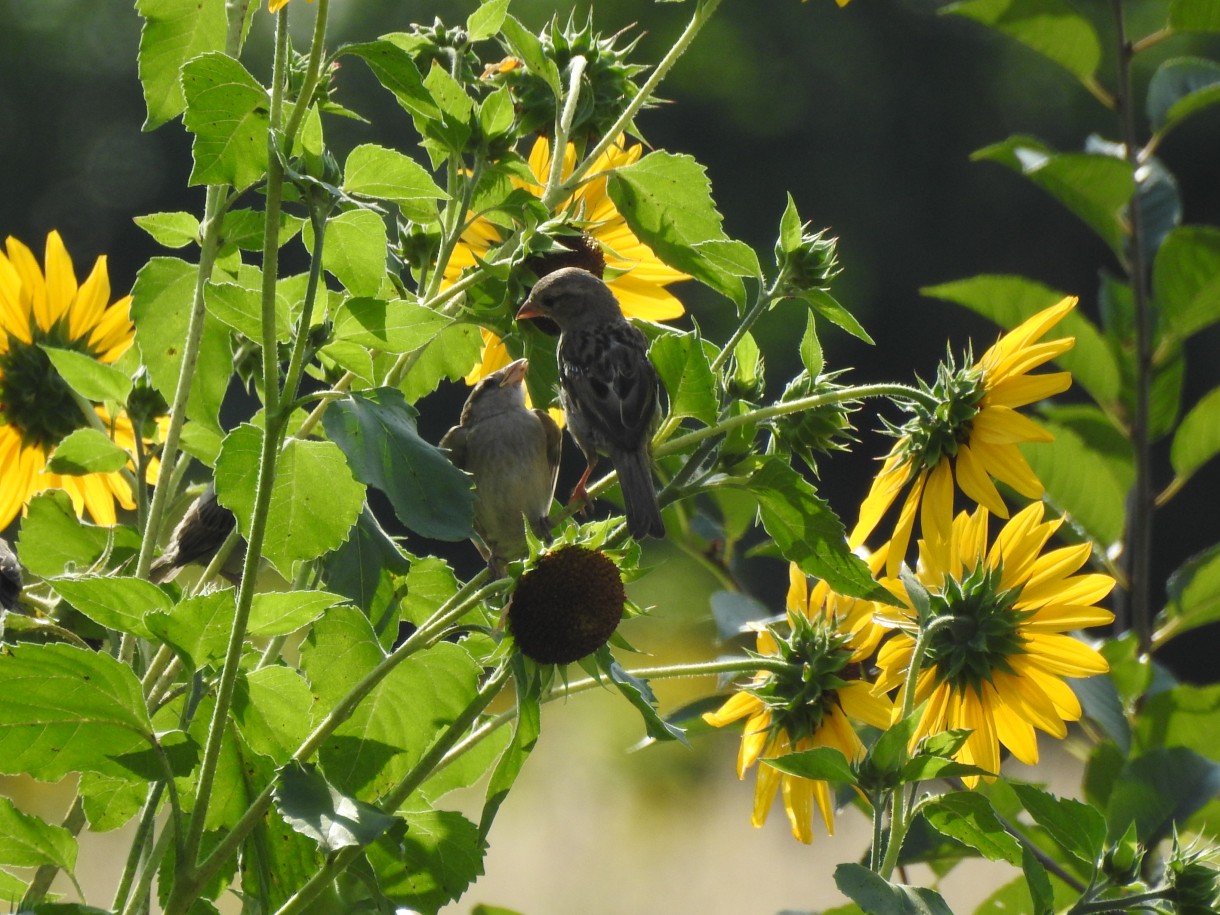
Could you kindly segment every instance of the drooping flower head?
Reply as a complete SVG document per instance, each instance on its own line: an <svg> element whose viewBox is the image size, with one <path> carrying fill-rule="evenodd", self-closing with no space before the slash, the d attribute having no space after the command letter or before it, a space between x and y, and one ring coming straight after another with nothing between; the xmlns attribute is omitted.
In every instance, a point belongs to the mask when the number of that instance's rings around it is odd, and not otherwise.
<svg viewBox="0 0 1220 915"><path fill-rule="evenodd" d="M1023 763L1036 764L1038 756L1035 728L1062 739L1068 722L1081 718L1081 704L1063 678L1083 678L1108 671L1108 664L1099 653L1068 632L1112 622L1113 613L1094 605L1109 593L1115 582L1109 575L1077 572L1091 555L1088 543L1042 552L1063 519L1043 521L1044 505L1037 501L1010 518L988 550L988 509L980 506L973 514L959 513L945 540L922 540L916 578L928 594L928 608L922 616L904 583L894 578L882 582L908 609L884 608L898 630L880 649L877 662L882 672L875 688L880 692L904 686L920 630L935 626L916 685L914 704L926 703L912 742L950 729L972 730L956 759L995 774L999 769L1001 744Z"/></svg>
<svg viewBox="0 0 1220 915"><path fill-rule="evenodd" d="M703 715L705 722L718 728L743 718L747 719L736 765L739 779L758 759L823 747L834 747L852 761L863 757L865 749L848 718L885 728L891 723L892 705L885 697L873 694L870 684L860 678L860 663L871 654L874 643L843 626L845 618L811 605L808 582L794 564L790 576L787 624L758 631L755 658L780 663L761 671L715 712ZM830 835L834 833L833 802L828 782L793 776L767 765L758 767L752 822L758 828L764 824L777 793L781 792L794 837L807 844L813 841L812 814L815 804Z"/></svg>
<svg viewBox="0 0 1220 915"><path fill-rule="evenodd" d="M864 543L903 489L908 489L891 541L886 574L893 577L906 554L918 509L923 537L944 541L953 515L954 480L965 495L1000 518L1008 518L1008 511L992 479L1000 480L1027 498L1040 499L1044 488L1017 447L1022 442L1048 442L1054 438L1039 425L1017 412L1018 408L1066 390L1072 381L1068 371L1031 376L1027 373L1069 350L1076 342L1070 337L1038 342L1076 306L1077 298L1069 297L1036 314L1004 336L973 365L969 360L959 369L951 361L940 366L936 383L926 391L935 401L935 408L920 404L912 407L915 416L898 430L898 438L866 496L848 543L854 548Z"/></svg>
<svg viewBox="0 0 1220 915"><path fill-rule="evenodd" d="M87 511L99 524L115 524L115 501L125 509L135 508L130 487L119 472L61 475L45 470L52 452L69 433L91 424L81 405L38 344L76 351L108 365L118 359L132 344L134 329L129 317L130 295L111 302L106 257L99 257L87 279L79 284L70 258L57 231L48 235L44 260L45 274L30 249L14 238L7 238L6 253L0 253L0 529L10 523L34 494L51 487L66 490L78 515ZM127 417L111 417L100 405L89 406L114 442L131 453L136 435ZM155 475L155 462L148 470Z"/></svg>
<svg viewBox="0 0 1220 915"><path fill-rule="evenodd" d="M664 263L633 233L606 190L609 172L637 161L643 151L639 143L625 148L621 140L595 162L589 173L592 177L575 190L556 210L579 235L565 236L558 241L580 261L559 259L541 268L544 272L575 264L602 275L620 303L625 316L652 321L670 320L684 314L683 304L665 287L690 277ZM446 267L445 280L451 283L504 240L503 228L480 216L465 230ZM482 356L465 380L472 385L514 359L496 333L484 329ZM552 164L549 139L541 136L535 143L528 159L534 182L513 179L513 183L541 199ZM576 165L576 146L568 143L561 172L566 180ZM591 257L600 265L588 263Z"/></svg>

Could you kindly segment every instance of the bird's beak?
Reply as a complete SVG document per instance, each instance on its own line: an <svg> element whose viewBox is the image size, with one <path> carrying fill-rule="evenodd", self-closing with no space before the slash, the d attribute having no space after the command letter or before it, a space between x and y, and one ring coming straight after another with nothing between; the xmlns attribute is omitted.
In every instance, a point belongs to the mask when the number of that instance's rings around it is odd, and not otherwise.
<svg viewBox="0 0 1220 915"><path fill-rule="evenodd" d="M516 314L516 319L519 320L543 317L542 311L533 303L532 299L528 298Z"/></svg>
<svg viewBox="0 0 1220 915"><path fill-rule="evenodd" d="M523 358L510 363L503 371L503 375L500 382L500 387L513 386L518 386L523 383L527 372L528 364L527 359Z"/></svg>

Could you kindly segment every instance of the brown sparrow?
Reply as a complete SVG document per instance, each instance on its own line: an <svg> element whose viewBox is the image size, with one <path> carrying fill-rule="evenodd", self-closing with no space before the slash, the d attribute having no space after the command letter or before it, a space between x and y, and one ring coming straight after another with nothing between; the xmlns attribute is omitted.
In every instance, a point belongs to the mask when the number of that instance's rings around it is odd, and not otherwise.
<svg viewBox="0 0 1220 915"><path fill-rule="evenodd" d="M463 408L459 423L447 432L440 443L456 466L472 474L475 485L475 529L481 541L475 543L494 574L501 575L504 562L527 555L525 523L541 538L549 539L548 513L551 507L560 457L562 433L553 419L545 411L526 408L524 381L528 361L520 359L482 379L471 392Z"/></svg>
<svg viewBox="0 0 1220 915"><path fill-rule="evenodd" d="M656 417L659 382L656 371L647 357L647 341L643 333L624 318L619 303L605 283L589 272L572 266L554 271L538 281L517 314L517 319L548 318L561 329L557 353L561 386L561 399L569 430L589 463L572 496L572 500L587 499L585 486L600 454L609 457L618 475L629 531L636 540L647 536L663 537L665 532L651 475L650 434Z"/></svg>
<svg viewBox="0 0 1220 915"><path fill-rule="evenodd" d="M237 524L234 514L218 502L214 483L209 483L207 489L191 504L173 532L163 554L150 566L150 579L157 584L170 581L188 564L198 562L206 565L215 555ZM234 548L220 573L233 584L240 580L244 551L244 541Z"/></svg>

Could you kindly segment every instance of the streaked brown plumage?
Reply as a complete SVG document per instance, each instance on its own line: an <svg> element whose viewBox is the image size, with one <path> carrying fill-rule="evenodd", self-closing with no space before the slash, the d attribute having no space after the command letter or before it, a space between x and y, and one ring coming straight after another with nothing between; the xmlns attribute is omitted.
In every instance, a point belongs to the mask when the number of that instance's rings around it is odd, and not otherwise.
<svg viewBox="0 0 1220 915"><path fill-rule="evenodd" d="M218 502L214 483L209 483L207 489L191 504L173 532L163 554L150 566L150 579L157 583L169 582L189 563L208 564L237 525L234 514ZM224 577L236 583L240 578L244 549L243 541L230 554L221 572Z"/></svg>
<svg viewBox="0 0 1220 915"><path fill-rule="evenodd" d="M651 473L650 436L657 415L660 381L647 356L647 341L642 332L625 319L618 302L606 283L584 269L567 267L546 275L535 285L517 315L518 320L541 317L552 319L561 329L557 352L561 385L561 398L568 428L587 459L588 466L573 494L573 500L586 498L584 486L600 455L608 455L617 472L629 531L636 539L648 536L663 537L665 532Z"/></svg>
<svg viewBox="0 0 1220 915"><path fill-rule="evenodd" d="M441 440L441 447L447 449L455 465L473 474L476 489L475 526L482 544L475 543L494 573L501 574L505 562L527 555L525 523L542 539L549 538L548 514L551 506L560 456L562 433L553 419L544 411L527 409L523 381L528 367L523 358L481 380L468 397L458 425L451 428Z"/></svg>

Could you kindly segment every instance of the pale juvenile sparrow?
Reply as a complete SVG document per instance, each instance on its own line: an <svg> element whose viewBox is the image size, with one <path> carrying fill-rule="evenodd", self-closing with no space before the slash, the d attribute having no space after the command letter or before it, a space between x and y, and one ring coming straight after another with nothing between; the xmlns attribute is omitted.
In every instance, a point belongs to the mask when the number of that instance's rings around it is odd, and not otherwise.
<svg viewBox="0 0 1220 915"><path fill-rule="evenodd" d="M606 284L588 271L570 266L548 274L537 282L517 314L517 319L549 318L561 329L557 354L566 424L589 463L571 498L586 499L585 485L600 455L608 455L617 472L630 534L637 539L647 536L663 537L665 532L652 479L649 443L658 407L659 378L647 355L647 341L643 333L624 318L618 302Z"/></svg>
<svg viewBox="0 0 1220 915"><path fill-rule="evenodd" d="M527 369L526 359L520 359L480 380L463 406L459 424L449 429L439 444L448 451L454 464L472 474L476 488L475 529L482 543L475 543L494 574L501 575L504 562L527 555L525 525L527 521L538 537L549 540L548 514L551 506L560 457L562 433L553 419L545 411L526 408L524 380Z"/></svg>

